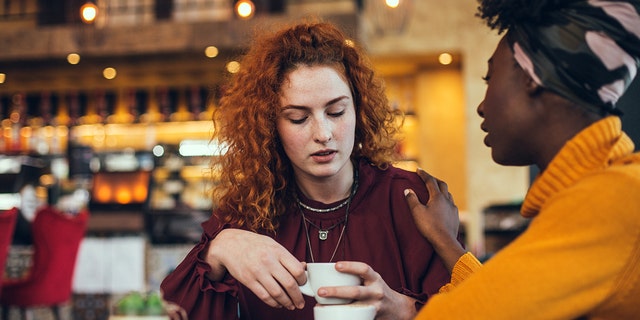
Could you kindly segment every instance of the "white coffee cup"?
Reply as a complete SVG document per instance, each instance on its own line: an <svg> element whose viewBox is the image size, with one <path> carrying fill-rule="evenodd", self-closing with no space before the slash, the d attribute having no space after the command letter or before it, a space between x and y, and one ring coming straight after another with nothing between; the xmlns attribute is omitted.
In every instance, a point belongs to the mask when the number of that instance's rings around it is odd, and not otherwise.
<svg viewBox="0 0 640 320"><path fill-rule="evenodd" d="M314 320L373 320L376 314L374 305L371 305L352 303L354 304L330 305L318 305L314 307Z"/></svg>
<svg viewBox="0 0 640 320"><path fill-rule="evenodd" d="M335 263L307 263L307 281L304 285L300 286L300 289L303 294L314 297L318 303L331 305L340 304L346 304L351 302L353 300L338 298L326 298L317 296L317 291L320 287L339 286L357 286L361 284L361 279L356 275L340 272L335 269Z"/></svg>

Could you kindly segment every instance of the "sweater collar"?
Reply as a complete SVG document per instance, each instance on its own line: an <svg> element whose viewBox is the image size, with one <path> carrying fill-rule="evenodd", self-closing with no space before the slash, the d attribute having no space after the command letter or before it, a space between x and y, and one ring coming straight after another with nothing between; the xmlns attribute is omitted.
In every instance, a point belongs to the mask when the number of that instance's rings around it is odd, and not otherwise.
<svg viewBox="0 0 640 320"><path fill-rule="evenodd" d="M521 213L524 217L535 217L547 200L561 191L573 185L579 180L592 172L606 168L616 161L632 153L634 149L634 145L631 139L622 131L620 118L616 116L609 116L584 129L566 143L556 155L545 170L536 177L523 202Z"/></svg>

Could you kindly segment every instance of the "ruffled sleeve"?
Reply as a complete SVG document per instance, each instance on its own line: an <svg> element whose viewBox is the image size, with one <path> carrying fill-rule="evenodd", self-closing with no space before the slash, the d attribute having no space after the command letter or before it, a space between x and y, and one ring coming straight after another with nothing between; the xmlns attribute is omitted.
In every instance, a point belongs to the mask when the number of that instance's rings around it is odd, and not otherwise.
<svg viewBox="0 0 640 320"><path fill-rule="evenodd" d="M206 254L209 242L221 231L229 226L221 225L212 218L202 224L204 232L200 241L187 255L179 265L162 281L161 290L165 300L177 305L188 312L189 319L238 319L237 295L238 287L236 280L228 275L219 282L212 281L205 275L212 270L202 257Z"/></svg>

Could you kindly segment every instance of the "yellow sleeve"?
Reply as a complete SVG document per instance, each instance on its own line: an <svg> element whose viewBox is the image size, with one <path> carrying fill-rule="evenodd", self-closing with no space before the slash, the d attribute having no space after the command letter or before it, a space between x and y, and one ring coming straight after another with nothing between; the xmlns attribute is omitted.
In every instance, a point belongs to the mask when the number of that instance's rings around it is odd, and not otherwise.
<svg viewBox="0 0 640 320"><path fill-rule="evenodd" d="M471 253L467 252L459 258L454 267L452 271L451 282L441 287L439 293L448 292L466 279L470 275L482 267L482 263Z"/></svg>

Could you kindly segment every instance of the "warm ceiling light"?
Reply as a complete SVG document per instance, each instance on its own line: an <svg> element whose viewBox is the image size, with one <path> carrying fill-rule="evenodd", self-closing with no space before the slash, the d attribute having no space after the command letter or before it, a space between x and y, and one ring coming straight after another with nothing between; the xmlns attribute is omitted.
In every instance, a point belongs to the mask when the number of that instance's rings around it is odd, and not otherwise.
<svg viewBox="0 0 640 320"><path fill-rule="evenodd" d="M231 61L226 64L226 70L230 73L234 74L238 72L240 69L240 63L236 61Z"/></svg>
<svg viewBox="0 0 640 320"><path fill-rule="evenodd" d="M87 24L92 24L95 20L98 14L98 8L96 4L90 1L89 1L80 7L80 16L83 22Z"/></svg>
<svg viewBox="0 0 640 320"><path fill-rule="evenodd" d="M235 11L238 16L243 19L248 19L252 17L254 15L255 11L255 6L253 2L249 0L239 0L241 1L237 1L235 7Z"/></svg>
<svg viewBox="0 0 640 320"><path fill-rule="evenodd" d="M385 2L387 6L391 8L395 8L399 6L400 0L386 0Z"/></svg>
<svg viewBox="0 0 640 320"><path fill-rule="evenodd" d="M0 84L4 83L6 79L6 74L4 73L0 73Z"/></svg>
<svg viewBox="0 0 640 320"><path fill-rule="evenodd" d="M209 46L205 48L205 53L206 57L211 58L218 56L219 52L218 48L214 46Z"/></svg>
<svg viewBox="0 0 640 320"><path fill-rule="evenodd" d="M453 59L452 55L448 53L443 53L439 55L438 60L440 64L444 65L448 65L452 63Z"/></svg>
<svg viewBox="0 0 640 320"><path fill-rule="evenodd" d="M80 55L76 53L71 53L67 55L67 60L69 64L75 65L79 63L80 59Z"/></svg>
<svg viewBox="0 0 640 320"><path fill-rule="evenodd" d="M105 79L111 80L115 78L117 74L116 69L111 67L108 67L103 70L103 75Z"/></svg>

